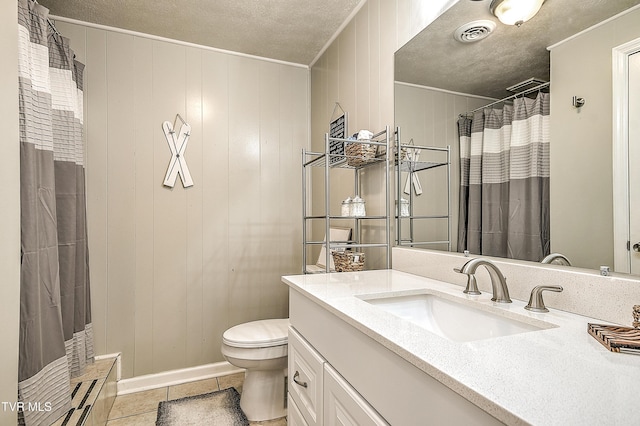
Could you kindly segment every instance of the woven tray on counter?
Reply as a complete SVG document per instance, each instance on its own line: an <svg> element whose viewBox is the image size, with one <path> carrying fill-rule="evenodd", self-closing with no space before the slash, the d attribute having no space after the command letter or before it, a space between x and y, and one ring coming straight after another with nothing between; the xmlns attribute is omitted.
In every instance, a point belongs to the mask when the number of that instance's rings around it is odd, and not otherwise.
<svg viewBox="0 0 640 426"><path fill-rule="evenodd" d="M599 342L608 349L613 352L630 353L640 355L640 329L627 327L595 324L588 323L588 333L594 337Z"/></svg>

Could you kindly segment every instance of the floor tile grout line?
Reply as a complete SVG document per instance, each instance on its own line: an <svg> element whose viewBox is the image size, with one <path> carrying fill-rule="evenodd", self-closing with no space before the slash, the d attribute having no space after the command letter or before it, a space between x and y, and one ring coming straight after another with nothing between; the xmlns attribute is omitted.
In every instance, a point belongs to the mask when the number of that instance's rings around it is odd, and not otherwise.
<svg viewBox="0 0 640 426"><path fill-rule="evenodd" d="M115 418L111 418L107 420L107 423L115 421L123 420L123 419L135 417L145 415L151 413L155 413L158 411L156 410L148 410L150 411L146 411L138 413L127 414L120 417Z"/></svg>

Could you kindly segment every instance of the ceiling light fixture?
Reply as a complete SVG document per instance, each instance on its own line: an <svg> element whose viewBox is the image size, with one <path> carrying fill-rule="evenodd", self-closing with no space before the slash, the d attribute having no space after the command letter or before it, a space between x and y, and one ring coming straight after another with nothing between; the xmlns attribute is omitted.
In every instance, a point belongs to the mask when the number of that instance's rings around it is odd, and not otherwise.
<svg viewBox="0 0 640 426"><path fill-rule="evenodd" d="M540 9L545 0L492 0L490 7L490 11L503 23L507 25L516 25L518 27L535 16Z"/></svg>

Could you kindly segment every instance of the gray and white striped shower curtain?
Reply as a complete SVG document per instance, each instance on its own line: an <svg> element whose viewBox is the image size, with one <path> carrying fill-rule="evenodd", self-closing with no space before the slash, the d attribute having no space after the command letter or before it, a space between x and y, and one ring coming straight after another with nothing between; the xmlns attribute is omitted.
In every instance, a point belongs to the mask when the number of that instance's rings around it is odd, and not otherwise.
<svg viewBox="0 0 640 426"><path fill-rule="evenodd" d="M21 160L21 290L18 399L25 404L19 414L19 423L30 425L50 424L70 409L70 378L82 373L86 364L93 362L93 342L91 320L86 225L83 137L83 65L75 60L67 40L50 29L47 22L48 10L31 0L18 0L19 60L19 105Z"/></svg>
<svg viewBox="0 0 640 426"><path fill-rule="evenodd" d="M460 141L461 173L458 251L468 250L474 254L535 261L540 261L550 250L549 203L549 94L539 92L535 98L517 97L511 105L506 105L501 109L486 108L473 114L473 118L463 117L458 121Z"/></svg>

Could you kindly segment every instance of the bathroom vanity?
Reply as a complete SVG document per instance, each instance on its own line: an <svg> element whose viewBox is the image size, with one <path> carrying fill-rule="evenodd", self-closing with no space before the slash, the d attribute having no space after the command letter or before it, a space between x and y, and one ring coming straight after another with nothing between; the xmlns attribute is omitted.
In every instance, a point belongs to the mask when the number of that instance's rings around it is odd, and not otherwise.
<svg viewBox="0 0 640 426"><path fill-rule="evenodd" d="M637 397L640 381L640 356L609 352L587 333L587 323L604 323L598 320L553 309L544 314L526 311L521 300L506 304L492 303L490 293L474 296L464 295L460 286L395 270L380 270L350 273L286 276L282 279L290 288L289 383L289 423L305 425L337 424L336 418L359 419L357 424L445 424L450 425L489 424L630 424L640 418L640 406Z"/></svg>

